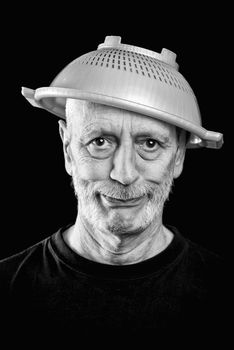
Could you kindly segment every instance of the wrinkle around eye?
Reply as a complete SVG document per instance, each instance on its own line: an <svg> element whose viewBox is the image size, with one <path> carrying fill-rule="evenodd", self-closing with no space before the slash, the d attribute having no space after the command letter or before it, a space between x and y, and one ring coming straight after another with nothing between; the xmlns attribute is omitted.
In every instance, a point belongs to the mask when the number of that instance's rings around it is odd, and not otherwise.
<svg viewBox="0 0 234 350"><path fill-rule="evenodd" d="M138 145L137 150L138 155L143 159L145 160L152 161L157 159L162 152L162 148L158 143L154 149L144 149L144 147Z"/></svg>
<svg viewBox="0 0 234 350"><path fill-rule="evenodd" d="M137 149L141 151L151 153L156 152L160 147L161 149L161 143L154 139L145 139L147 140L138 141L137 144ZM152 141L156 144L152 147L147 147L146 145L148 141Z"/></svg>
<svg viewBox="0 0 234 350"><path fill-rule="evenodd" d="M116 148L116 144L112 141L104 137L98 137L90 141L86 147L87 150L92 157L97 157L103 158L108 157L114 152ZM95 144L95 140L96 141L102 139L106 142L104 144L99 146Z"/></svg>

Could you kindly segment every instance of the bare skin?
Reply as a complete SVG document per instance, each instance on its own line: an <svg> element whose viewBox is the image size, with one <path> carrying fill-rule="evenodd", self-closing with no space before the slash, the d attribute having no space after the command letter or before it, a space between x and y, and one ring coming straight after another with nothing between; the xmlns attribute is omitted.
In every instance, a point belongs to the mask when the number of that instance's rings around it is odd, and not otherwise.
<svg viewBox="0 0 234 350"><path fill-rule="evenodd" d="M178 142L175 127L158 120L134 113L110 107L99 105L90 106L77 100L69 100L67 107L68 126L60 120L60 133L63 143L66 170L73 179L76 194L78 198L78 212L75 224L64 232L64 238L67 244L76 252L82 256L94 261L107 264L120 265L131 264L146 260L158 254L168 246L173 238L173 234L162 223L163 205L169 193L173 179L178 177L182 171L185 152L184 137L183 132Z"/></svg>

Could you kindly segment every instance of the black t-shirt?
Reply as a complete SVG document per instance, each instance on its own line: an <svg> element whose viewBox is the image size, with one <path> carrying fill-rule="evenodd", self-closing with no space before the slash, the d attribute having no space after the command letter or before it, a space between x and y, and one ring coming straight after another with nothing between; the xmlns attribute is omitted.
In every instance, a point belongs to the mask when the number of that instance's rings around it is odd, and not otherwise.
<svg viewBox="0 0 234 350"><path fill-rule="evenodd" d="M118 334L132 336L135 341L144 334L158 338L168 337L176 337L180 340L185 335L191 340L203 339L211 337L218 340L223 322L224 301L223 266L222 260L215 254L186 239L174 227L169 227L174 234L173 240L166 249L154 257L139 263L121 266L103 264L88 260L74 252L65 242L62 234L69 225L39 243L19 253L0 262L1 293L0 300L5 329L16 329L22 337L32 334L40 338L49 334L74 336L87 339L95 334L101 337L114 336Z"/></svg>

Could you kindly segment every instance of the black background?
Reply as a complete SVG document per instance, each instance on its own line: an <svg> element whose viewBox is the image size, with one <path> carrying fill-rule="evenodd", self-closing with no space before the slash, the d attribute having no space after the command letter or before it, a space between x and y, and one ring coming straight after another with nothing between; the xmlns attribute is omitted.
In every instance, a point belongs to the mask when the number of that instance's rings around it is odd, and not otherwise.
<svg viewBox="0 0 234 350"><path fill-rule="evenodd" d="M58 132L58 118L41 109L34 108L20 95L21 85L34 89L48 85L63 68L74 59L83 54L96 49L98 45L103 42L106 35L120 35L123 43L147 48L159 52L164 47L176 53L181 72L193 88L198 100L205 128L224 133L225 142L221 150L201 149L187 151L183 174L176 180L174 189L164 213L164 222L176 226L187 237L220 254L224 254L231 230L228 224L227 200L230 196L230 173L232 158L226 161L225 152L230 149L226 125L228 121L230 132L232 128L230 123L232 98L227 95L232 84L231 73L232 60L231 43L231 25L228 14L229 10L223 7L199 8L191 4L180 9L171 7L168 3L163 9L157 5L139 3L127 9L126 4L112 3L105 5L88 3L86 8L63 5L48 9L43 3L31 4L27 7L7 9L2 14L7 18L2 29L1 49L2 62L1 66L2 146L1 158L2 188L2 219L0 259L13 254L35 243L54 232L63 225L75 220L76 212L76 203L70 183L70 177L65 173L62 150L62 146ZM227 162L229 171L225 171Z"/></svg>

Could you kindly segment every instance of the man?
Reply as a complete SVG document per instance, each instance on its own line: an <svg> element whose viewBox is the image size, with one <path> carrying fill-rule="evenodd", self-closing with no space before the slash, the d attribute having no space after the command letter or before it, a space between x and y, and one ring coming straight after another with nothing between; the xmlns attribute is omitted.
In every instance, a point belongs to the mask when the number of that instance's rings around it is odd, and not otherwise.
<svg viewBox="0 0 234 350"><path fill-rule="evenodd" d="M17 329L22 325L21 336L27 335L28 329L35 334L51 334L61 332L78 335L79 339L86 335L137 336L146 332L158 339L168 334L176 338L181 332L192 339L216 337L214 333L221 325L222 306L223 270L221 258L185 238L175 228L163 223L163 206L169 195L173 182L182 173L186 147L204 146L218 148L222 143L222 134L204 130L199 124L194 96L184 81L176 75L177 64L171 52L157 56L147 50L139 49L136 71L142 67L142 76L133 75L131 60L136 62L136 49L126 45L121 46L119 37L107 37L106 42L101 45L95 56L85 57L74 62L65 69L50 88L43 88L34 93L29 90L22 91L33 105L42 107L67 120L59 120L59 131L62 140L66 171L72 178L78 205L76 221L35 245L1 262L1 292L7 325ZM158 91L153 100L158 106L150 106L150 95L154 86ZM109 56L113 70L104 69L100 62L107 62ZM165 82L155 76L156 63ZM151 87L147 89L145 77L148 68ZM155 58L155 64L146 60L147 56ZM127 51L128 60L122 56L122 51ZM177 113L172 114L175 103ZM126 95L126 101L122 97L123 90ZM149 106L144 103L143 98L147 99ZM135 84L129 83L130 79L134 79ZM115 67L116 59L121 63ZM125 88L125 78L129 88ZM119 56L114 59L116 50ZM187 116L190 107L191 116Z"/></svg>

